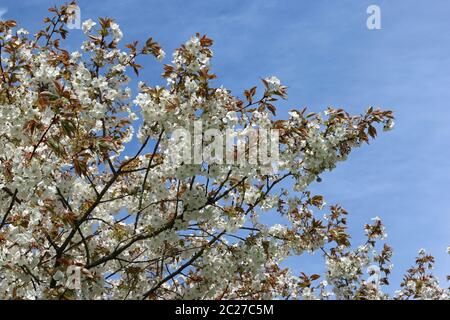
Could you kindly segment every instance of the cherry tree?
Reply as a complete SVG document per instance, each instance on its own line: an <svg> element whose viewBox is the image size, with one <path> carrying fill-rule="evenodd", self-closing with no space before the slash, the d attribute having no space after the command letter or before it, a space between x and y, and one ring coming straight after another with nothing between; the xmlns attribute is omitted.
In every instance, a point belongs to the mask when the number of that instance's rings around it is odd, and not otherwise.
<svg viewBox="0 0 450 320"><path fill-rule="evenodd" d="M0 299L392 299L447 299L449 294L431 273L434 258L421 250L414 266L407 272L399 290L392 297L384 292L391 270L392 249L384 243L385 229L379 217L363 227L368 240L358 246L351 244L347 228L347 211L338 205L326 206L323 197L308 192L308 186L349 156L351 150L375 138L380 126L387 131L394 126L393 113L370 107L365 114L353 116L341 109L328 108L324 113L309 113L306 109L290 111L286 120L276 116L278 100L287 98L287 88L275 77L264 78L261 85L244 91L239 98L223 87L214 87L216 75L211 72L212 40L197 33L174 52L171 63L162 65L166 86L153 86L141 81L136 89L128 83L152 57L161 62L166 54L154 39L122 45L122 31L113 19L88 20L81 25L86 38L79 51L69 52L62 45L68 34L65 26L72 17L68 6L50 8L51 16L44 19L45 27L33 36L12 20L0 22L0 255ZM185 162L179 144L173 142L173 133L180 129L191 130L194 121L201 121L204 127L244 134L250 128L266 128L279 132L277 171L269 172L254 164L233 163ZM326 273L308 274L282 267L282 262L289 257L315 253L323 255ZM281 222L272 225L262 222L268 214ZM226 157L236 160L236 148L226 149ZM201 136L201 145L206 148L213 142ZM248 144L243 154L250 152Z"/></svg>

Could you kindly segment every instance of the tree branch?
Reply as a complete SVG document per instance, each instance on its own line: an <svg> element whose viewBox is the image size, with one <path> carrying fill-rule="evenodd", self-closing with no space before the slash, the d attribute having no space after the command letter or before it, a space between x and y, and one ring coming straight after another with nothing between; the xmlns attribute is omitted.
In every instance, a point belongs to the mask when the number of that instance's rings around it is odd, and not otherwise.
<svg viewBox="0 0 450 320"><path fill-rule="evenodd" d="M144 294L142 299L144 300L146 299L162 286L163 284L172 279L178 275L185 269L188 267L200 257L201 257L206 248L210 246L218 240L226 231L224 230L212 239L201 249L195 254L185 263L178 268L178 269L161 280L151 289Z"/></svg>
<svg viewBox="0 0 450 320"><path fill-rule="evenodd" d="M9 207L7 211L3 217L3 218L0 224L0 231L3 228L6 223L8 215L9 215L13 208L16 201L16 198L18 191L16 188L14 193L13 193L11 201Z"/></svg>

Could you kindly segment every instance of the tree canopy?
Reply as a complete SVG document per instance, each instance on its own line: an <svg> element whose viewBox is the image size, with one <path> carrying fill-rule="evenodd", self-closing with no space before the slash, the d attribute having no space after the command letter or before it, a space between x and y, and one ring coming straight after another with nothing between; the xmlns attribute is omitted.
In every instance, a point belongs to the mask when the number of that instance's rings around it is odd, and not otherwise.
<svg viewBox="0 0 450 320"><path fill-rule="evenodd" d="M154 39L122 45L123 35L117 23L109 18L85 21L81 27L86 36L79 51L69 52L63 47L69 31L64 27L71 17L69 6L51 8L43 29L32 35L11 20L0 23L0 299L279 299L448 299L448 289L441 288L431 271L435 259L424 251L420 252L415 266L408 270L398 291L392 297L382 290L390 282L392 249L384 243L385 229L379 217L363 227L368 240L357 246L351 244L347 226L347 211L338 205L327 206L322 196L308 192L308 186L348 157L353 148L364 145L377 136L380 127L387 131L393 128L393 112L370 107L363 115L351 115L344 110L331 108L322 113L311 113L304 109L292 109L284 120L277 116L277 101L287 98L287 89L276 76L262 79L262 83L236 96L223 87L215 87L216 76L211 70L213 40L197 33L173 53L172 61L161 68L166 86L154 86L141 81L136 89L129 86L130 78L140 78L139 72L150 59L163 60L166 54ZM203 130L218 129L245 143L222 147L228 162L202 158L200 162L186 161L185 144L175 143L174 132L183 129L192 134L194 122L201 122ZM260 157L251 163L238 158L249 156L252 146L247 134L255 128L277 133L277 159L264 170ZM324 256L325 274L307 274L282 267L282 261L291 256L307 255L315 252ZM208 151L217 139L210 139L202 132L198 138L202 149ZM275 217L281 223L267 224L267 215ZM262 144L259 136L254 143Z"/></svg>

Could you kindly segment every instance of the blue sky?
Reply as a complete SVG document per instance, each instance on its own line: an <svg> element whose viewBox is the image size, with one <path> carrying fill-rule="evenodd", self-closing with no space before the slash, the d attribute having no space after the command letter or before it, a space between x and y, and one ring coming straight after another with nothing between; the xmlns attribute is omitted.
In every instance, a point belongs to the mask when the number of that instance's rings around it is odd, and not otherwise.
<svg viewBox="0 0 450 320"><path fill-rule="evenodd" d="M412 264L418 250L424 248L437 257L436 273L445 285L445 275L450 273L450 257L444 253L450 244L449 234L450 226L449 186L450 182L450 3L445 0L396 0L272 1L226 0L176 1L172 0L138 1L84 1L80 2L82 20L104 16L115 18L125 33L124 41L145 40L152 35L168 53L165 62L169 61L171 51L197 32L205 33L215 40L214 50L213 71L219 75L220 83L237 94L258 83L261 77L276 75L289 87L289 100L282 103L280 109L282 115L292 108L306 106L315 111L322 111L328 106L342 107L353 113L361 113L369 106L378 106L396 111L396 127L394 131L382 135L370 145L354 151L346 162L340 164L336 170L323 176L323 182L312 187L313 191L324 195L329 204L339 203L350 212L349 221L354 243L358 244L363 235L362 226L374 216L381 216L387 228L388 241L394 248L394 264L393 283L398 284L404 271ZM22 1L1 0L0 8L8 9L3 18L19 20L29 30L36 31L48 7L59 2L54 0ZM366 26L367 8L372 3L381 7L382 30L368 30ZM321 268L319 258L290 259L288 264L298 270L316 272ZM162 83L160 65L146 59L143 76L149 84ZM74 30L69 40L70 48L76 48L80 43L81 31Z"/></svg>

